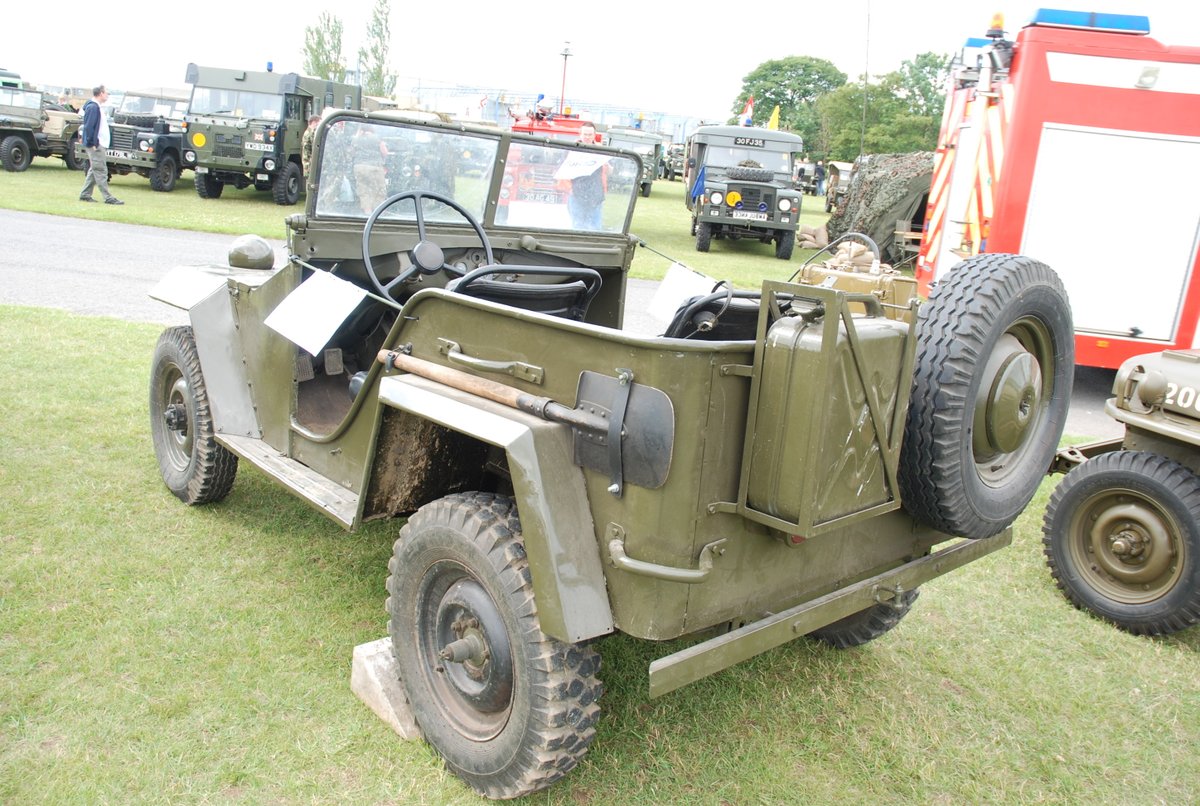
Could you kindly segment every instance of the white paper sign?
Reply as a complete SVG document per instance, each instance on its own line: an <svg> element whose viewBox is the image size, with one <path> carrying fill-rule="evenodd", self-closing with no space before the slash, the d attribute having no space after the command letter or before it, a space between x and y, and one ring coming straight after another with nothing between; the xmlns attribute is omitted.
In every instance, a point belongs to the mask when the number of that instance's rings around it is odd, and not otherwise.
<svg viewBox="0 0 1200 806"><path fill-rule="evenodd" d="M674 262L668 270L663 280L656 291L647 309L649 315L665 324L670 322L679 306L689 298L710 293L716 284L716 280L679 264Z"/></svg>
<svg viewBox="0 0 1200 806"><path fill-rule="evenodd" d="M323 271L316 271L280 303L265 320L265 324L314 356L322 350L340 326L367 294L364 290Z"/></svg>
<svg viewBox="0 0 1200 806"><path fill-rule="evenodd" d="M554 175L555 180L568 180L590 175L610 160L609 156L598 154L575 152L570 152L557 169Z"/></svg>

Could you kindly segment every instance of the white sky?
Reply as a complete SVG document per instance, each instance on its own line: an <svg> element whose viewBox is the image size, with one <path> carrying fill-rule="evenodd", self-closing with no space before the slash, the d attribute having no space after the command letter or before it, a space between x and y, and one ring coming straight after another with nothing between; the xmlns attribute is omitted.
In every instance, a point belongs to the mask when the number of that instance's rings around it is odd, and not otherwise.
<svg viewBox="0 0 1200 806"><path fill-rule="evenodd" d="M926 51L950 54L970 36L983 36L994 11L1003 12L1011 39L1038 6L1149 15L1152 36L1165 44L1200 46L1200 4L1195 0L1122 0L1018 2L1003 0L848 0L748 3L698 0L649 3L630 0L584 3L517 0L392 0L390 69L401 76L398 92L420 80L558 97L563 79L563 47L569 41L572 54L566 65L566 100L579 112L590 102L639 108L653 112L720 120L729 116L745 76L764 61L801 54L830 60L854 81L866 67L872 75L892 71L905 59ZM160 86L183 87L187 63L262 71L270 60L276 72L302 72L304 30L326 9L342 19L344 56L353 65L375 0L233 2L229 0L150 6L58 0L52 13L32 2L11 3L0 22L0 65L37 84L89 87L100 82L117 89Z"/></svg>

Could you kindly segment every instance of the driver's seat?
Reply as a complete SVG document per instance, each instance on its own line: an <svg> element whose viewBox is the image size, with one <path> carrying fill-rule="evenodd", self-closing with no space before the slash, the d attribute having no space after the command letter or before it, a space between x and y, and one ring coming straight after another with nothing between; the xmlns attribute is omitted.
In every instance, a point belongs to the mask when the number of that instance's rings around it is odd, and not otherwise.
<svg viewBox="0 0 1200 806"><path fill-rule="evenodd" d="M589 306L601 287L602 279L598 272L590 268L526 266L496 264L477 269L447 285L447 290L465 295L519 308L578 321L584 321ZM576 278L561 282L532 283L519 281L514 278L521 275L536 275L560 278ZM497 275L513 275L514 279L485 279Z"/></svg>

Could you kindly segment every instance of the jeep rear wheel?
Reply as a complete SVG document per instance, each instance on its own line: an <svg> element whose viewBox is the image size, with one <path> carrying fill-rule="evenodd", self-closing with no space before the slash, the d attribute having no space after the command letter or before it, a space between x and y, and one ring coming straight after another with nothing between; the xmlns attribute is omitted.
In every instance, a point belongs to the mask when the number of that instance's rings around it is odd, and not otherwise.
<svg viewBox="0 0 1200 806"><path fill-rule="evenodd" d="M18 135L11 135L0 141L0 161L8 172L23 172L30 167L32 154L29 144L24 138Z"/></svg>
<svg viewBox="0 0 1200 806"><path fill-rule="evenodd" d="M409 518L395 544L388 577L388 628L402 681L423 734L451 770L481 794L491 798L513 798L547 787L575 766L593 740L603 686L596 676L601 658L592 648L560 642L542 633L517 514L511 498L482 493L452 495L424 506Z"/></svg>
<svg viewBox="0 0 1200 806"><path fill-rule="evenodd" d="M709 223L703 222L698 222L695 226L696 248L698 252L709 252L711 244L712 234L712 227Z"/></svg>
<svg viewBox="0 0 1200 806"><path fill-rule="evenodd" d="M1158 635L1172 633L1200 623L1200 479L1192 471L1169 459L1147 452L1120 451L1098 456L1071 470L1052 495L1043 523L1044 554L1056 584L1070 602L1134 634Z"/></svg>
<svg viewBox="0 0 1200 806"><path fill-rule="evenodd" d="M149 179L152 190L162 192L172 192L179 174L179 169L175 157L170 154L165 154L160 159L157 166L150 171Z"/></svg>
<svg viewBox="0 0 1200 806"><path fill-rule="evenodd" d="M861 645L878 638L898 625L901 619L908 613L919 594L917 589L906 591L902 591L897 600L879 603L810 633L810 637L816 638L837 648L848 648Z"/></svg>
<svg viewBox="0 0 1200 806"><path fill-rule="evenodd" d="M292 162L288 162L279 173L275 176L272 190L275 203L279 205L292 205L296 204L300 196L302 180L300 167Z"/></svg>
<svg viewBox="0 0 1200 806"><path fill-rule="evenodd" d="M221 196L224 186L223 182L206 173L196 173L194 177L194 183L197 194L201 199L216 199Z"/></svg>
<svg viewBox="0 0 1200 806"><path fill-rule="evenodd" d="M178 497L187 504L203 504L222 500L232 488L237 468L237 456L216 442L213 422L192 329L188 327L174 327L166 330L160 336L153 356L149 396L152 441L164 483Z"/></svg>
<svg viewBox="0 0 1200 806"><path fill-rule="evenodd" d="M90 164L90 160L84 151L81 155L76 149L77 141L72 141L68 146L63 156L67 168L71 170L81 170L86 171Z"/></svg>
<svg viewBox="0 0 1200 806"><path fill-rule="evenodd" d="M901 499L908 512L925 524L948 534L978 539L998 534L1016 518L1031 499L1055 453L1069 404L1074 368L1074 342L1071 312L1061 280L1046 265L1022 256L985 253L958 264L934 290L927 305L920 308L916 364L900 462Z"/></svg>

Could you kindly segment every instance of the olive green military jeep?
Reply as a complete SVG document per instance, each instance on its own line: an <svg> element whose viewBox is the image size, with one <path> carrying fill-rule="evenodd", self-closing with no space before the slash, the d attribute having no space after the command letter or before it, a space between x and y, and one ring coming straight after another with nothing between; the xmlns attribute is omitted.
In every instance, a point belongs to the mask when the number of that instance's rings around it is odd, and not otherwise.
<svg viewBox="0 0 1200 806"><path fill-rule="evenodd" d="M1061 284L1047 266L1008 254L979 256L948 275L927 305L900 304L864 275L808 275L814 284L767 282L755 292L722 287L682 300L661 336L623 330L627 274L637 240L628 234L637 185L610 186L595 214L581 215L575 193L603 172L636 176L636 154L463 125L415 121L390 113L336 112L319 124L307 209L287 217L287 260L275 266L266 244L238 243L228 265L178 268L167 274L153 296L186 311L191 325L165 330L152 357L149 398L153 442L166 486L187 505L217 503L230 492L239 463L247 461L347 530L378 518L403 518L387 572L387 622L396 673L421 732L453 772L485 796L507 799L546 787L574 767L597 735L604 637L619 631L650 642L694 636L691 645L650 664L649 696L656 697L806 634L843 648L871 641L896 626L913 604L921 584L1009 544L1012 520L1026 506L1055 452L1073 376L1072 322Z"/></svg>
<svg viewBox="0 0 1200 806"><path fill-rule="evenodd" d="M82 120L80 115L45 101L42 92L17 87L3 86L0 90L0 162L8 172L21 172L28 169L34 156L60 156L72 171L83 167L76 154L75 145Z"/></svg>
<svg viewBox="0 0 1200 806"><path fill-rule="evenodd" d="M1105 411L1125 426L1124 437L1063 450L1052 469L1067 474L1052 496L1044 518L1044 554L1057 585L1070 602L1134 634L1164 635L1200 624L1200 349L1138 355L1125 362L1117 373Z"/></svg>

